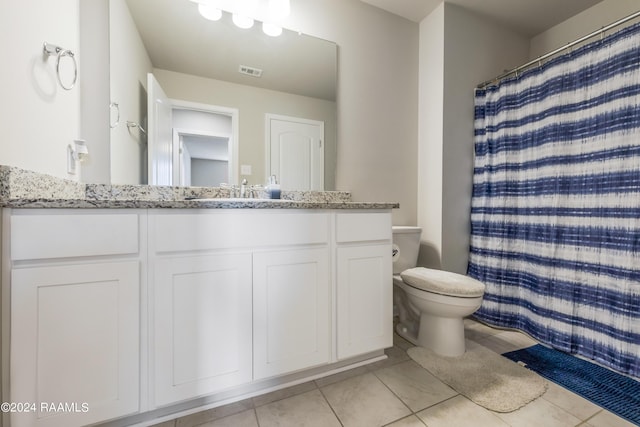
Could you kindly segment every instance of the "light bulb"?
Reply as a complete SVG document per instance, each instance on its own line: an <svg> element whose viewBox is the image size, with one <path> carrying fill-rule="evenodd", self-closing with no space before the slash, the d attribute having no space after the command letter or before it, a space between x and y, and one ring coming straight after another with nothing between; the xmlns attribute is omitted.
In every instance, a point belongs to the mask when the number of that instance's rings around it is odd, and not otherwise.
<svg viewBox="0 0 640 427"><path fill-rule="evenodd" d="M254 23L253 19L249 17L235 13L234 13L232 17L232 19L235 25L239 27L239 28L248 29L252 27Z"/></svg>
<svg viewBox="0 0 640 427"><path fill-rule="evenodd" d="M211 4L198 3L198 9L199 13L205 18L212 21L217 21L221 19L222 15L222 11Z"/></svg>
<svg viewBox="0 0 640 427"><path fill-rule="evenodd" d="M270 23L264 22L262 27L265 34L274 37L276 37L282 34L282 27Z"/></svg>

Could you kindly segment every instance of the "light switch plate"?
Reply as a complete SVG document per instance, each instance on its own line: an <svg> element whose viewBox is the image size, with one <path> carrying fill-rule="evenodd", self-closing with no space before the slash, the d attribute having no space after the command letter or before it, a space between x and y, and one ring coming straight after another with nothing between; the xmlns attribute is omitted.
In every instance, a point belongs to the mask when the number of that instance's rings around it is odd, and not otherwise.
<svg viewBox="0 0 640 427"><path fill-rule="evenodd" d="M252 175L252 166L250 165L241 165L240 170L240 174L243 175Z"/></svg>

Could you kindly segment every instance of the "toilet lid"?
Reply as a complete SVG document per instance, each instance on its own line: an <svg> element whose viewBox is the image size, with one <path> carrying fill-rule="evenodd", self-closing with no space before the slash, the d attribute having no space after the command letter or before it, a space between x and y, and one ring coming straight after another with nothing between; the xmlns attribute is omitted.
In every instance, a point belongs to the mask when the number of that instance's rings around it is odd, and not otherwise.
<svg viewBox="0 0 640 427"><path fill-rule="evenodd" d="M455 273L421 267L404 270L401 274L403 281L410 286L426 291L445 295L463 297L478 297L483 295L486 286L482 282L467 276Z"/></svg>

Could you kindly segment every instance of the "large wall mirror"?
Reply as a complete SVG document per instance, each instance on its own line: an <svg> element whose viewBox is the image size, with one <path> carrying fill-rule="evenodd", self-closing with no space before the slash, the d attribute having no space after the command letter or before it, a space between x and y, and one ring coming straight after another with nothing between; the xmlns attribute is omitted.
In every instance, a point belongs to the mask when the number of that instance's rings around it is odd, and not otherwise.
<svg viewBox="0 0 640 427"><path fill-rule="evenodd" d="M331 42L286 29L277 37L266 35L258 21L251 29L239 29L225 12L219 21L208 21L198 11L198 4L189 0L110 0L110 15L111 167L111 180L113 184L218 185L220 181L234 183L246 178L250 184L263 184L271 173L282 177L283 189L335 190L336 146L336 115L337 46ZM323 129L320 134L314 127L313 142L309 147L298 144L293 136L310 123ZM301 165L308 165L316 169L314 177L307 179Z"/></svg>

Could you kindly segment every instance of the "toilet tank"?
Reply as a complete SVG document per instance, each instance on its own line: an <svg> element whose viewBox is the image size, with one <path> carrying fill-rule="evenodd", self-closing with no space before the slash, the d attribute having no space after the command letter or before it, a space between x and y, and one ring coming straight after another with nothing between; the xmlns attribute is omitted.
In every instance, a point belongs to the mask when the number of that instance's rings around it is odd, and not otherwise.
<svg viewBox="0 0 640 427"><path fill-rule="evenodd" d="M393 238L393 274L399 274L403 271L410 268L416 267L420 244L421 228L412 226L392 226Z"/></svg>

